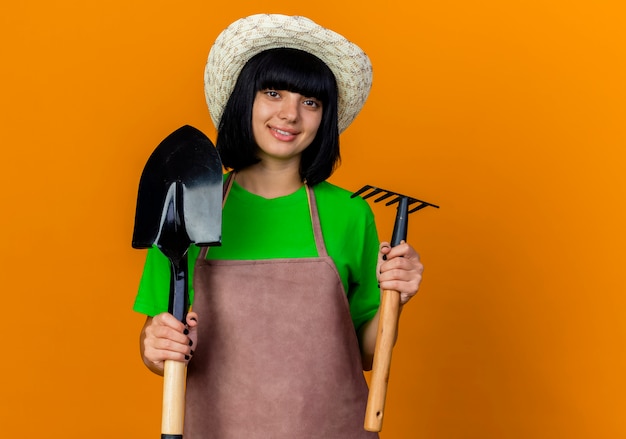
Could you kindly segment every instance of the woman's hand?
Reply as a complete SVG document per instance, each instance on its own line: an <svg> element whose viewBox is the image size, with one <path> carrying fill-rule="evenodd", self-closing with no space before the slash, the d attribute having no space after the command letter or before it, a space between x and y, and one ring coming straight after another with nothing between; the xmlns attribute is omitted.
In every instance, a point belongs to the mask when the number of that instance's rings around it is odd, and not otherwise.
<svg viewBox="0 0 626 439"><path fill-rule="evenodd" d="M142 357L144 362L148 368L159 375L163 375L164 360L170 360L188 362L192 356L197 342L197 314L193 312L189 312L186 319L188 323L185 325L169 313L165 313L159 314L153 317L148 317L142 329L140 337L140 348Z"/></svg>
<svg viewBox="0 0 626 439"><path fill-rule="evenodd" d="M400 292L400 310L417 292L421 282L423 270L419 255L411 246L404 241L392 249L388 242L381 242L378 258L377 269L377 276L381 290L393 290ZM360 344L363 368L365 370L370 370L372 365L380 316L380 308L374 317L363 325L358 335Z"/></svg>
<svg viewBox="0 0 626 439"><path fill-rule="evenodd" d="M417 293L422 279L423 267L421 263L419 254L408 244L402 240L400 244L392 248L388 242L381 242L377 267L378 279L381 289L398 291L400 294L400 304L404 305Z"/></svg>

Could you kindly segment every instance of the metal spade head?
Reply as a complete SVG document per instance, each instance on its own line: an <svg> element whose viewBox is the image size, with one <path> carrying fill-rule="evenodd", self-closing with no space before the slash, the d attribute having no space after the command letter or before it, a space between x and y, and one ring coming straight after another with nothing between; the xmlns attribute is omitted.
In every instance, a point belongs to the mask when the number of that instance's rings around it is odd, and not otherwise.
<svg viewBox="0 0 626 439"><path fill-rule="evenodd" d="M221 245L222 183L222 167L220 158L212 142L200 131L190 126L186 125L173 132L161 142L148 159L140 179L132 244L133 248L146 248L156 245L166 254L173 252L179 253L181 248L186 249L192 243L202 246Z"/></svg>

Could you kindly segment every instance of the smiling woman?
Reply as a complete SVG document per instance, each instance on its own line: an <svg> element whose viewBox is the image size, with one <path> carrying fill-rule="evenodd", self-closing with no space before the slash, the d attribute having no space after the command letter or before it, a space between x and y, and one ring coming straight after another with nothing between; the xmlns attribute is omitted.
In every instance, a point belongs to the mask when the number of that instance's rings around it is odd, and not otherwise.
<svg viewBox="0 0 626 439"><path fill-rule="evenodd" d="M368 389L362 371L371 367L377 328L380 287L404 292L405 303L417 292L423 271L418 254L405 242L391 249L388 243L379 243L372 212L364 200L350 197L351 193L327 182L339 160L339 134L357 115L371 86L371 67L368 57L353 43L303 17L256 15L233 22L218 38L209 56L206 79L207 102L218 129L216 145L228 173L225 178L222 247L191 251L193 308L186 326L167 312L168 266L159 251L150 249L135 309L148 315L142 331L142 356L149 369L161 374L165 359L189 362L184 435L193 439L212 434L217 438L313 438L372 439L378 435L363 429ZM222 84L229 84L228 99L214 101ZM225 72L244 59L234 77ZM246 36L247 48L241 55L240 38Z"/></svg>

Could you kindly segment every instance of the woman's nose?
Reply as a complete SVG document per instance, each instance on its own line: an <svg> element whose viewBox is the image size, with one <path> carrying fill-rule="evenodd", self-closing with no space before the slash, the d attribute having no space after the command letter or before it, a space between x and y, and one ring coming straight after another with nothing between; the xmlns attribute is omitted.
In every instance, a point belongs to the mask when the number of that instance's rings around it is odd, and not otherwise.
<svg viewBox="0 0 626 439"><path fill-rule="evenodd" d="M279 117L284 120L292 121L296 121L298 117L299 103L299 98L293 93L288 93L282 101L279 113Z"/></svg>

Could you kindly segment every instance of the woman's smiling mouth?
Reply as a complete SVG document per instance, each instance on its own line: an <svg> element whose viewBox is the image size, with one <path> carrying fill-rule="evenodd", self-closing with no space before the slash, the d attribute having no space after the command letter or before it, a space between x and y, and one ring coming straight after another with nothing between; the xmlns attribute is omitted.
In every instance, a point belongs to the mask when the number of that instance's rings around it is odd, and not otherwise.
<svg viewBox="0 0 626 439"><path fill-rule="evenodd" d="M270 127L271 130L275 133L282 137L291 137L289 138L296 136L298 133L295 131L289 131L282 129L274 127Z"/></svg>

